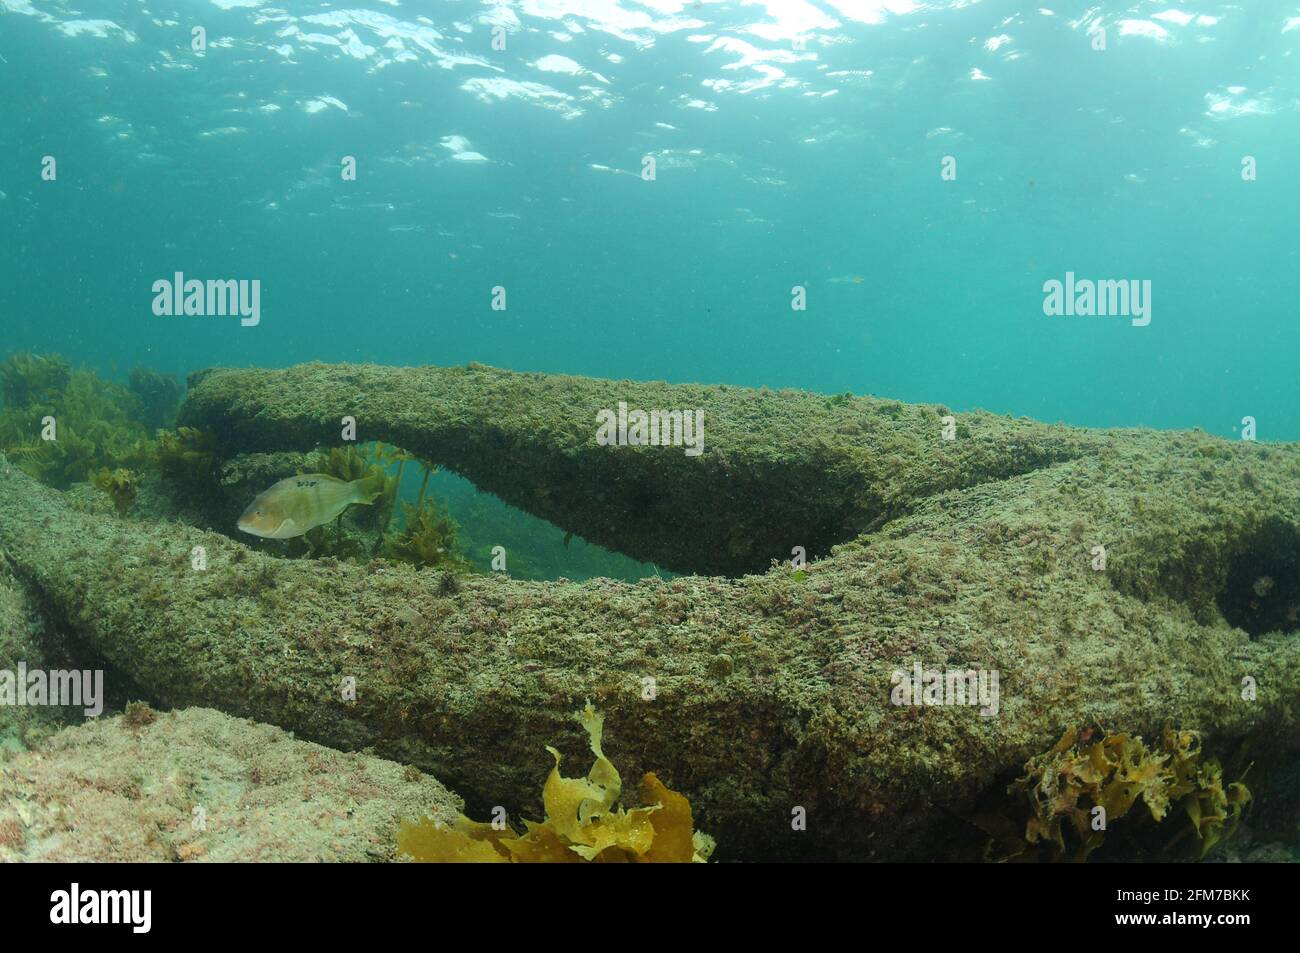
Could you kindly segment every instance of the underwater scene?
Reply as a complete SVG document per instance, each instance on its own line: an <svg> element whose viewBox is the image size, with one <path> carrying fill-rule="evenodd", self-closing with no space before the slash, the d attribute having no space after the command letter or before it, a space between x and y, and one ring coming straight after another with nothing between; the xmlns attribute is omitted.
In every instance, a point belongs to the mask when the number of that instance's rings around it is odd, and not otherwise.
<svg viewBox="0 0 1300 953"><path fill-rule="evenodd" d="M1300 4L1288 1L869 0L0 0L0 858L10 862L766 863L783 862L1293 863L1300 860L1300 243Z"/></svg>

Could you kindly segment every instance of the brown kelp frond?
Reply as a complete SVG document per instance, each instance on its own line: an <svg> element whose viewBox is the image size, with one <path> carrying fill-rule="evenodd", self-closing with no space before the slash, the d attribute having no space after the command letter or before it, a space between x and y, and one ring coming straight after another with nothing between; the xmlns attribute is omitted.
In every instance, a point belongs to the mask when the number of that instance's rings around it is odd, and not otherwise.
<svg viewBox="0 0 1300 953"><path fill-rule="evenodd" d="M120 515L125 514L136 500L140 480L135 472L121 467L111 471L105 468L97 471L91 477L92 485L109 495L113 502L116 512Z"/></svg>
<svg viewBox="0 0 1300 953"><path fill-rule="evenodd" d="M1203 758L1199 734L1192 731L1165 730L1160 747L1148 748L1141 738L1118 732L1090 742L1093 732L1069 729L1052 749L1028 761L1025 775L1011 785L1010 792L1022 797L1030 812L1021 839L998 834L1003 860L1084 860L1103 843L1110 825L1127 816L1140 802L1151 822L1160 823L1174 813L1184 813L1192 826L1177 833L1167 846L1171 847L1190 833L1198 840L1197 857L1202 857L1235 831L1252 794L1241 780L1224 785L1222 768L1218 761ZM986 821L978 823L991 833L1001 828Z"/></svg>

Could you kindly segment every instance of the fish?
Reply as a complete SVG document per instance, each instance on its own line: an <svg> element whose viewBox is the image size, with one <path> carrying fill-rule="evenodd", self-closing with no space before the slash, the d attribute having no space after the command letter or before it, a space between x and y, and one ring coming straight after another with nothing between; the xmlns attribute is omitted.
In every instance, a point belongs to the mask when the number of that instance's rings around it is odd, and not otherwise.
<svg viewBox="0 0 1300 953"><path fill-rule="evenodd" d="M285 539L301 536L316 527L332 521L352 504L371 505L384 491L385 475L380 473L349 482L322 473L298 474L281 480L254 498L236 523L239 530L262 538Z"/></svg>

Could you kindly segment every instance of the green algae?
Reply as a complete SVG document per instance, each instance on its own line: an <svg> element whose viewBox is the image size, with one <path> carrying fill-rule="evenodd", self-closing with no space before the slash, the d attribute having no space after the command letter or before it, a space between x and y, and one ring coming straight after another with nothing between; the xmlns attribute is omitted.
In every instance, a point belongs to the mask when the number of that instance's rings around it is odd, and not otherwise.
<svg viewBox="0 0 1300 953"><path fill-rule="evenodd" d="M114 461L103 454L99 446L92 440L82 436L69 424L64 424L56 440L23 439L7 449L25 470L44 482L64 490L75 483L85 481L96 468Z"/></svg>
<svg viewBox="0 0 1300 953"><path fill-rule="evenodd" d="M48 484L63 489L88 480L100 470L145 469L153 463L152 431L167 378L142 367L132 372L130 389L103 378L87 368L74 369L58 354L41 356L19 351L0 362L0 394L5 399L0 412L0 446L22 469ZM179 385L171 379L171 412L179 397Z"/></svg>
<svg viewBox="0 0 1300 953"><path fill-rule="evenodd" d="M40 390L38 396L25 404L6 403L0 411L0 445L25 470L48 484L61 488L86 481L95 469L140 466L147 458L149 435L147 428L133 416L137 408L131 395L123 388L98 378L91 371L71 371L60 391ZM32 394L30 388L16 388L21 393Z"/></svg>
<svg viewBox="0 0 1300 953"><path fill-rule="evenodd" d="M68 387L71 377L71 368L67 361L57 354L43 356L25 352L15 352L0 363L0 394L6 407L22 407L32 404L42 404L51 402Z"/></svg>

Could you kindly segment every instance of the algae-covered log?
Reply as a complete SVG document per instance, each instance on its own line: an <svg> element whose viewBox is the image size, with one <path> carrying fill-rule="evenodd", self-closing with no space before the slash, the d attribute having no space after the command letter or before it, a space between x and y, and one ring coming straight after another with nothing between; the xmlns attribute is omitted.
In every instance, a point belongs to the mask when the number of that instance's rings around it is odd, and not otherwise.
<svg viewBox="0 0 1300 953"><path fill-rule="evenodd" d="M358 754L346 754L294 739L281 730L202 709L158 713L132 705L125 716L95 720L59 733L34 752L19 755L0 765L0 861L110 862L179 861L256 862L382 861L394 859L394 833L402 819L426 812L444 821L456 817L461 803L435 780L394 762Z"/></svg>
<svg viewBox="0 0 1300 953"><path fill-rule="evenodd" d="M336 747L363 748L426 768L467 798L476 817L498 805L539 818L536 793L551 764L538 742L567 737L566 755L582 751L571 712L589 697L606 717L606 752L630 777L651 770L691 799L700 827L718 836L719 857L935 858L936 842L947 856L975 856L984 838L965 818L1072 725L1156 736L1166 725L1201 731L1213 752L1247 738L1275 753L1300 746L1300 642L1291 619L1300 600L1300 456L1296 448L1232 443L1187 433L1095 433L980 417L945 448L934 439L932 411L902 407L892 416L870 404L876 427L911 449L863 492L894 501L879 513L904 513L798 573L781 567L759 577L539 584L492 576L442 588L437 574L394 565L277 561L218 534L83 515L13 468L0 466L0 540L24 578L120 669L170 705L204 704L274 723ZM203 423L253 445L327 438L341 412L373 420L401 379L368 370L319 368L268 376L213 376L199 385ZM519 445L531 428L468 413L460 400L388 423L384 437L433 456L428 426L461 443L436 457L477 476L511 469L519 494L548 483L546 440ZM891 705L894 674L929 670L998 673L996 715L969 705ZM810 408L822 398L748 395L756 428L775 416L797 430L810 418L780 407ZM580 472L659 474L645 451L603 448ZM877 477L845 464L820 484L843 492ZM531 379L473 370L445 374L494 382L517 397ZM585 456L577 431L555 429L556 461ZM774 504L798 537L804 511L788 493ZM365 406L348 409L331 395L346 380ZM536 379L537 387L581 394L580 382ZM497 410L511 418L531 413L509 397ZM700 543L684 516L682 548ZM596 495L607 484L597 479L572 495ZM196 545L205 549L207 569L192 568ZM346 678L355 678L355 702L339 692ZM438 381L440 375L418 370L413 382ZM539 414L532 432L557 425ZM232 385L220 402L209 385Z"/></svg>
<svg viewBox="0 0 1300 953"><path fill-rule="evenodd" d="M680 572L730 574L767 569L773 559L789 559L796 545L815 557L940 490L1000 478L1084 454L1099 444L1089 432L975 413L956 419L956 440L942 440L946 408L875 399L732 387L633 382L503 371L483 366L398 368L369 365L308 364L285 369L210 370L193 375L179 423L217 432L228 453L301 449L340 445L343 417L355 418L357 440L384 440L464 476L510 503L598 544ZM633 411L688 411L702 419L702 454L688 455L686 446L610 446L597 443L598 418L604 410L618 415L620 401Z"/></svg>
<svg viewBox="0 0 1300 953"><path fill-rule="evenodd" d="M62 667L50 664L51 656L47 654L43 638L45 626L41 621L36 605L13 577L2 550L0 550L0 672L13 672L15 680L20 671ZM48 707L18 706L15 698L6 700L3 684L0 684L0 757L8 750L20 750L33 741L61 727L70 713L66 710ZM80 717L80 711L72 710L70 717L75 720Z"/></svg>

